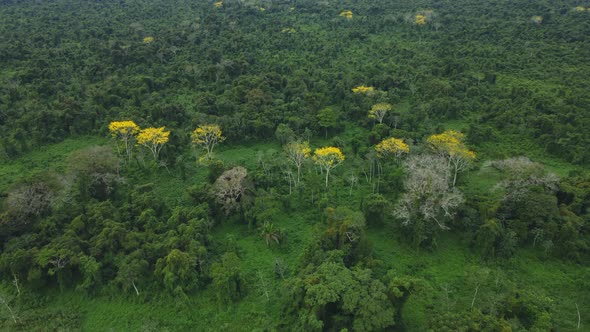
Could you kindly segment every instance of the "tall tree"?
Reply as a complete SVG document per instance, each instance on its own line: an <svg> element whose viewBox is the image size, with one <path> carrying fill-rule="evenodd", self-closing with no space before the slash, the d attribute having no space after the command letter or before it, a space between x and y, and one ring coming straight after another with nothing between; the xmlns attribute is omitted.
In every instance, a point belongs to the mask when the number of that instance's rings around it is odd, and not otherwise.
<svg viewBox="0 0 590 332"><path fill-rule="evenodd" d="M135 136L140 132L140 127L134 122L130 120L124 121L114 121L109 124L109 131L113 137L122 141L125 149L127 160L131 160L132 151L134 144ZM117 143L117 148L119 151L119 146Z"/></svg>
<svg viewBox="0 0 590 332"><path fill-rule="evenodd" d="M435 152L446 159L448 163L453 169L453 177L452 186L455 186L458 172L465 170L469 167L476 156L475 152L469 150L463 142L464 134L453 130L449 130L439 134L430 136L426 141Z"/></svg>
<svg viewBox="0 0 590 332"><path fill-rule="evenodd" d="M409 158L404 164L408 177L404 183L406 191L394 209L394 216L402 221L402 225L411 227L416 245L420 245L427 240L432 240L437 229L446 230L450 229L445 222L454 217L455 210L465 201L459 189L449 186L450 170L445 159L435 155L419 155Z"/></svg>
<svg viewBox="0 0 590 332"><path fill-rule="evenodd" d="M217 200L223 207L226 214L239 209L245 201L244 196L248 188L246 181L246 178L248 174L247 170L243 167L237 166L223 173L215 182L212 189L213 193Z"/></svg>
<svg viewBox="0 0 590 332"><path fill-rule="evenodd" d="M375 150L379 158L398 158L405 154L409 154L410 150L409 146L401 139L391 137L384 140L379 143L375 146Z"/></svg>
<svg viewBox="0 0 590 332"><path fill-rule="evenodd" d="M338 118L338 114L334 108L332 107L326 107L318 112L317 116L318 122L320 126L325 128L325 138L327 139L328 132L328 128L331 127L336 127Z"/></svg>
<svg viewBox="0 0 590 332"><path fill-rule="evenodd" d="M223 142L226 138L222 136L221 128L217 125L213 125L208 124L197 127L193 132L192 135L192 143L201 146L205 148L207 153L207 159L211 159L213 150L216 144Z"/></svg>
<svg viewBox="0 0 590 332"><path fill-rule="evenodd" d="M169 140L170 132L164 131L164 126L159 128L150 128L142 129L137 136L137 140L138 144L144 146L149 149L152 153L154 160L158 161L159 154L162 148Z"/></svg>
<svg viewBox="0 0 590 332"><path fill-rule="evenodd" d="M325 171L325 185L327 189L328 183L329 175L331 170L336 167L344 161L345 157L341 150L336 147L332 147L328 146L330 147L318 148L314 152L313 160L321 169Z"/></svg>
<svg viewBox="0 0 590 332"><path fill-rule="evenodd" d="M371 109L369 110L368 117L372 119L376 119L381 125L386 114L393 109L392 105L387 103L378 103L374 105L373 105Z"/></svg>
<svg viewBox="0 0 590 332"><path fill-rule="evenodd" d="M300 181L301 170L303 163L305 159L309 158L311 150L309 146L309 142L306 141L302 142L298 141L296 142L292 142L285 145L284 149L286 153L288 158L294 163L297 169L297 185Z"/></svg>

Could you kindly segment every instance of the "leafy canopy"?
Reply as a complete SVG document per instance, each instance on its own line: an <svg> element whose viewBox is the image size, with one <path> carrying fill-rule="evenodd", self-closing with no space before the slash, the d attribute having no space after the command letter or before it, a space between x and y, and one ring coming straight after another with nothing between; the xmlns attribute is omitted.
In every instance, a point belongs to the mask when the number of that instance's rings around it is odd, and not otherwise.
<svg viewBox="0 0 590 332"><path fill-rule="evenodd" d="M113 137L117 138L121 138L130 137L136 135L140 130L139 126L135 122L130 120L124 121L114 121L109 124L109 131Z"/></svg>
<svg viewBox="0 0 590 332"><path fill-rule="evenodd" d="M343 161L344 161L345 157L341 150L339 148L330 146L328 147L319 148L314 151L313 161L321 167L325 169L334 168Z"/></svg>
<svg viewBox="0 0 590 332"><path fill-rule="evenodd" d="M433 149L440 154L445 155L449 157L459 157L465 159L472 160L476 158L476 154L472 151L467 148L463 142L464 134L453 130L448 130L440 134L430 136L427 140L427 142L431 147Z"/></svg>
<svg viewBox="0 0 590 332"><path fill-rule="evenodd" d="M169 141L169 137L170 131L164 131L165 126L159 128L148 128L141 130L137 137L138 144L143 145L163 145Z"/></svg>
<svg viewBox="0 0 590 332"><path fill-rule="evenodd" d="M375 149L379 158L398 157L404 154L408 154L410 150L408 144L404 143L402 139L399 139L391 137L384 140L379 143L375 146Z"/></svg>

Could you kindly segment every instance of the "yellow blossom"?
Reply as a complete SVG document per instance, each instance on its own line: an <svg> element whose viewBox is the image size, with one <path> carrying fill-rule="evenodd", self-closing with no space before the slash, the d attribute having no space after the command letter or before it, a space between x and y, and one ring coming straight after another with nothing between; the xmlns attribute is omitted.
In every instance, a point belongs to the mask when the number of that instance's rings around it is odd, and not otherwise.
<svg viewBox="0 0 590 332"><path fill-rule="evenodd" d="M426 16L422 14L417 14L415 17L415 24L419 25L423 25L426 24Z"/></svg>
<svg viewBox="0 0 590 332"><path fill-rule="evenodd" d="M430 136L427 140L427 142L434 151L447 159L450 165L454 167L453 187L455 185L457 174L460 171L468 168L470 164L476 157L475 153L467 148L463 142L464 134L453 130L449 130L439 134Z"/></svg>
<svg viewBox="0 0 590 332"><path fill-rule="evenodd" d="M374 92L374 87L370 86L367 86L361 85L352 89L353 94L354 93L363 94L369 94L373 92Z"/></svg>
<svg viewBox="0 0 590 332"><path fill-rule="evenodd" d="M148 44L153 42L154 41L154 37L150 36L145 37L143 39L143 43Z"/></svg>
<svg viewBox="0 0 590 332"><path fill-rule="evenodd" d="M305 159L309 158L311 151L309 146L309 142L305 141L303 142L298 141L294 142L289 142L284 148L288 158L294 163L297 168L297 183L301 182L300 179L301 168Z"/></svg>
<svg viewBox="0 0 590 332"><path fill-rule="evenodd" d="M408 145L400 139L394 138L393 137L384 140L375 146L375 149L377 153L378 157L383 158L389 157L391 156L398 157L404 154L408 154L410 150Z"/></svg>
<svg viewBox="0 0 590 332"><path fill-rule="evenodd" d="M371 109L369 111L368 117L372 119L377 119L379 123L383 123L383 119L387 112L392 110L392 105L387 103L380 103L373 105Z"/></svg>
<svg viewBox="0 0 590 332"><path fill-rule="evenodd" d="M215 8L219 8L223 6L223 1L217 1L219 2L215 2L213 5Z"/></svg>
<svg viewBox="0 0 590 332"><path fill-rule="evenodd" d="M225 140L225 137L222 136L221 128L217 125L206 124L198 127L193 131L192 136L192 140L193 144L199 145L205 147L207 154L207 158L211 158L212 152L215 145Z"/></svg>
<svg viewBox="0 0 590 332"><path fill-rule="evenodd" d="M345 10L341 12L340 11L339 16L344 17L348 19L350 19L354 16L353 15L352 11L348 10Z"/></svg>
<svg viewBox="0 0 590 332"><path fill-rule="evenodd" d="M169 141L169 136L170 132L164 131L164 126L159 128L148 128L141 130L137 137L137 143L146 147L151 151L156 161L158 159L159 153L164 144Z"/></svg>
<svg viewBox="0 0 590 332"><path fill-rule="evenodd" d="M123 142L128 160L130 160L132 152L133 146L132 142L135 136L140 130L139 126L134 122L130 120L124 121L114 121L109 124L109 131L113 137L122 141ZM119 151L119 146L117 143L117 148Z"/></svg>
<svg viewBox="0 0 590 332"><path fill-rule="evenodd" d="M313 161L322 169L326 171L325 185L328 187L328 179L330 170L337 166L344 161L345 157L340 148L328 146L330 147L319 148L314 151Z"/></svg>

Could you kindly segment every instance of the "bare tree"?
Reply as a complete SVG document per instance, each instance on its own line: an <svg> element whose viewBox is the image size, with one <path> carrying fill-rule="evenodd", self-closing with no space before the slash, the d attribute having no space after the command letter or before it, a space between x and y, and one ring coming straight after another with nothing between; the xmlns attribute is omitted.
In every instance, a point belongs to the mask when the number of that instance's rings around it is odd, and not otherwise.
<svg viewBox="0 0 590 332"><path fill-rule="evenodd" d="M506 174L506 178L496 185L496 189L504 190L504 201L519 201L524 198L527 193L534 187L541 187L549 191L556 191L558 188L559 178L553 173L547 173L542 164L531 161L529 158L522 156L492 162L491 166Z"/></svg>
<svg viewBox="0 0 590 332"><path fill-rule="evenodd" d="M124 182L124 178L120 174L120 162L116 155L112 152L112 149L106 146L93 146L86 149L78 151L72 155L69 159L70 170L73 176L79 181L86 181L93 196L105 197L112 193L117 185Z"/></svg>
<svg viewBox="0 0 590 332"><path fill-rule="evenodd" d="M463 203L464 199L462 194L458 189L451 186L449 181L451 170L445 159L439 156L431 155L417 155L409 158L404 164L408 177L405 182L405 186L406 192L398 202L394 210L394 216L402 220L402 225L408 225L415 222L416 218L420 218L427 222L434 222L443 230L447 230L450 228L445 225L445 221L454 217L455 209Z"/></svg>
<svg viewBox="0 0 590 332"><path fill-rule="evenodd" d="M240 208L240 204L248 188L246 181L246 179L248 172L244 167L238 166L223 173L215 182L213 186L213 193L217 200L223 207L227 215L231 212Z"/></svg>
<svg viewBox="0 0 590 332"><path fill-rule="evenodd" d="M33 219L42 215L50 210L52 204L56 198L56 192L48 183L39 181L21 185L9 192L6 201L7 209L12 218L23 224L29 223Z"/></svg>

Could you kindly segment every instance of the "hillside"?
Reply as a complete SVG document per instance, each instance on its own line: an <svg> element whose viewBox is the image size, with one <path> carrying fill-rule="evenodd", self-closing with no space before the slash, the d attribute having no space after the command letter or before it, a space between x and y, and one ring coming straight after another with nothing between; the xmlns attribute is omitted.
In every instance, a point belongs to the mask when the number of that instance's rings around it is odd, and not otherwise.
<svg viewBox="0 0 590 332"><path fill-rule="evenodd" d="M0 330L13 331L384 331L583 331L590 323L590 137L590 5L573 1L340 1L176 1L150 0L85 2L68 0L31 1L0 1Z"/></svg>

